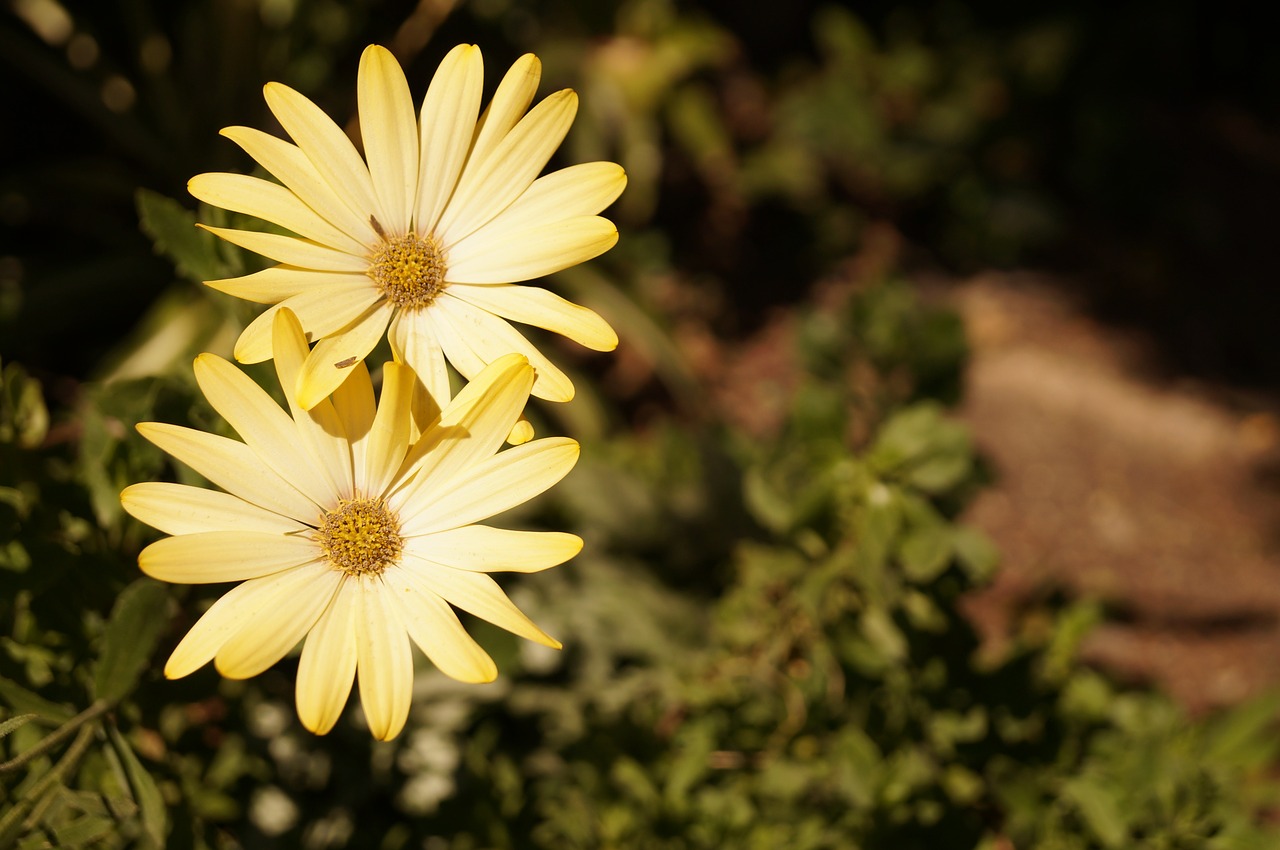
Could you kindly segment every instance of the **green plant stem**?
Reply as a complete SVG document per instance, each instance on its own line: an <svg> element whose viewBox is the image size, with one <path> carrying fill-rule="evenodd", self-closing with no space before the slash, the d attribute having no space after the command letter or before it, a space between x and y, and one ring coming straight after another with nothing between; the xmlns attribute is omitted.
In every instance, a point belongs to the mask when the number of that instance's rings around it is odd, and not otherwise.
<svg viewBox="0 0 1280 850"><path fill-rule="evenodd" d="M0 764L0 774L18 769L60 742L81 726L103 714L111 708L111 703L105 700L97 700L82 712L64 723L33 746L10 760Z"/></svg>
<svg viewBox="0 0 1280 850"><path fill-rule="evenodd" d="M73 768L87 749L94 735L94 727L83 726L69 748L47 774L42 777L31 789L0 821L0 848L10 847L17 834L16 826L21 822L23 828L29 829L38 821L49 802L49 792L54 785L62 780L63 776Z"/></svg>

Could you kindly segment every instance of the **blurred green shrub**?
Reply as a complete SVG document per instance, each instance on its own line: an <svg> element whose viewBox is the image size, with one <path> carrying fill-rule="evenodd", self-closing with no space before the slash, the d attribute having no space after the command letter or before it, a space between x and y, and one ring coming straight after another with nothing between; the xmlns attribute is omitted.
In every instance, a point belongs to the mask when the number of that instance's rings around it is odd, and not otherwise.
<svg viewBox="0 0 1280 850"><path fill-rule="evenodd" d="M1075 648L1099 614L1086 604L1041 611L1003 658L984 661L956 600L988 578L997 560L989 542L954 519L982 477L966 433L944 411L958 396L964 340L957 320L891 280L862 288L842 308L806 314L797 333L804 373L775 440L663 413L637 433L608 433L630 399L584 391L570 413L575 429L593 431L579 467L553 497L515 518L528 526L575 527L588 541L582 557L529 583L507 582L514 599L567 644L560 655L469 623L504 671L496 684L465 688L420 669L409 730L393 744L375 744L350 715L324 740L303 732L292 717L293 660L245 683L222 680L209 669L176 683L160 678L161 662L215 590L164 587L139 578L133 560L150 533L121 515L115 495L125 482L191 474L171 467L131 429L141 419L223 428L193 389L186 364L197 351L228 345L245 315L192 281L239 272L242 258L192 231L193 214L156 193L137 198L147 240L120 238L121 209L138 185L169 187L231 155L213 133L223 123L256 124L261 81L280 78L319 91L339 59L397 31L369 21L375 4L301 3L177 4L157 21L102 3L73 11L108 60L77 70L56 50L0 32L16 65L63 93L72 127L91 126L109 143L74 170L67 149L43 144L36 121L3 176L7 215L26 209L0 266L5 345L64 358L29 368L97 375L99 383L39 382L7 353L0 377L0 847L94 847L759 848L1009 849L1275 847L1275 700L1263 700L1196 724L1161 696L1124 689L1076 663ZM619 210L625 242L601 264L614 281L564 277L608 306L670 394L693 408L701 391L663 329L663 281L681 280L713 327L738 331L751 307L798 300L808 282L854 248L868 221L925 219L930 247L962 262L1014 259L1055 227L1054 211L1022 180L1036 154L1001 126L1010 97L1052 89L1071 51L1071 28L1048 24L998 38L956 20L942 33L915 25L877 29L835 3L810 22L813 47L758 68L726 24L681 3L633 0L606 16L595 3L490 1L460 7L430 49L464 38L542 53L550 82L581 88L584 106L568 157L621 159L633 180ZM124 115L107 114L98 93L111 77L126 79L139 104ZM119 316L154 305L129 340L92 305L107 302ZM172 73L158 73L120 45L150 45ZM155 272L152 244L179 270Z"/></svg>
<svg viewBox="0 0 1280 850"><path fill-rule="evenodd" d="M208 592L175 590L133 577L132 555L143 542L139 526L95 507L94 491L158 473L160 462L122 423L152 416L206 418L188 387L155 376L107 386L80 419L82 452L42 432L40 391L13 364L5 367L3 433L6 549L0 699L5 704L2 837L25 846L323 847L812 848L1208 848L1269 847L1278 838L1261 817L1279 787L1266 774L1276 755L1276 700L1262 700L1197 725L1161 696L1122 689L1074 661L1076 647L1098 615L1088 604L1052 610L1001 659L978 663L975 633L957 611L957 599L991 575L997 557L989 541L953 521L978 475L969 438L932 396L956 381L964 346L953 316L918 303L901 283L885 282L856 292L842 309L806 315L797 336L807 371L776 441L752 440L720 425L660 424L644 436L622 434L586 445L582 465L555 498L517 519L575 524L589 542L582 557L527 584L509 583L514 597L567 643L563 655L520 643L496 629L475 628L505 673L494 686L459 686L421 669L410 729L392 744L373 744L352 716L322 740L299 729L291 707L293 660L247 683L220 680L210 670L176 683L159 680L158 667Z"/></svg>

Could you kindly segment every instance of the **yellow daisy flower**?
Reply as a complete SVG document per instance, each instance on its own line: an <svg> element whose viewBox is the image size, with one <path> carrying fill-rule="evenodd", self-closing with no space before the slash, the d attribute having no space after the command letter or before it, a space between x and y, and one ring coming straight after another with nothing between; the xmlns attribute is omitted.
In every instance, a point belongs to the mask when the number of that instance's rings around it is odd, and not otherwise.
<svg viewBox="0 0 1280 850"><path fill-rule="evenodd" d="M206 282L214 288L251 301L275 305L246 328L234 349L237 360L254 364L270 357L274 313L285 306L297 314L314 348L290 391L307 410L333 391L387 332L396 358L411 365L441 404L450 397L445 358L468 380L506 353L522 353L537 370L532 395L559 402L573 398L573 384L507 321L550 329L595 350L613 350L617 335L597 314L538 287L515 285L597 257L617 243L617 227L597 214L617 198L627 182L622 167L610 162L584 163L537 177L567 133L578 107L573 90L558 91L528 110L540 78L540 62L531 54L518 59L501 81L486 111L480 114L483 67L479 48L461 44L448 54L433 77L417 118L404 72L388 50L370 45L360 59L357 106L365 160L341 129L312 102L284 84L270 83L264 88L267 105L296 144L244 126L222 130L281 183L238 174L212 173L195 176L188 185L192 194L207 203L274 222L298 236L208 227L216 235L280 263L257 274Z"/></svg>
<svg viewBox="0 0 1280 850"><path fill-rule="evenodd" d="M353 366L338 391L304 411L292 398L288 414L238 368L216 356L204 353L194 362L197 381L208 400L239 434L243 442L175 425L141 422L141 435L216 484L226 492L170 483L140 483L120 495L126 511L171 536L145 547L138 559L144 573L174 583L242 582L214 603L177 646L164 669L169 678L185 677L211 660L227 678L249 678L269 668L305 638L297 676L296 703L303 725L324 735L338 719L358 672L360 698L374 737L385 741L398 735L408 715L413 677L410 639L447 675L465 682L488 682L497 677L494 662L463 628L451 605L546 646L561 646L517 609L487 572L542 570L564 562L581 550L581 540L572 534L507 530L474 524L540 494L563 477L577 461L578 443L568 438L546 438L498 452L528 398L535 374L524 356L513 354L494 360L419 432L412 413L421 385L407 365L387 363L378 405L364 363ZM283 387L295 386L309 352L300 321L286 308L273 314L275 366Z"/></svg>

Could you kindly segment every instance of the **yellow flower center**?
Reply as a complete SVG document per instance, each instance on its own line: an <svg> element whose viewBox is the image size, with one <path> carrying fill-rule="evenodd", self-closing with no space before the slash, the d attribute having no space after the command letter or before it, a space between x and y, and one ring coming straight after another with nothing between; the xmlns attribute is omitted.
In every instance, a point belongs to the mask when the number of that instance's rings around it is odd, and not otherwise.
<svg viewBox="0 0 1280 850"><path fill-rule="evenodd" d="M422 238L416 232L397 237L386 237L379 248L371 257L367 273L387 299L399 307L412 310L428 306L445 287L446 261L439 242L432 234Z"/></svg>
<svg viewBox="0 0 1280 850"><path fill-rule="evenodd" d="M324 514L318 528L318 540L325 556L333 566L352 576L377 575L397 561L402 551L403 545L398 519L380 499L355 499L341 501L337 509Z"/></svg>

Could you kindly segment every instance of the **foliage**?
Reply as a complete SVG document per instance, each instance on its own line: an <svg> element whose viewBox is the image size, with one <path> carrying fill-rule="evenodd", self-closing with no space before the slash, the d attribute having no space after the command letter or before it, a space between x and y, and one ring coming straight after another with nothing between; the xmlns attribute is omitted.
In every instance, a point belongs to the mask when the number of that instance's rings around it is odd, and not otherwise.
<svg viewBox="0 0 1280 850"><path fill-rule="evenodd" d="M899 283L887 282L856 292L841 310L811 313L798 333L807 370L779 439L761 444L720 426L667 422L644 436L620 434L586 450L583 467L525 523L574 521L590 543L572 564L511 588L517 599L566 642L562 656L477 627L505 673L495 686L459 686L422 669L409 733L391 744L372 744L354 716L323 740L302 732L291 712L291 662L249 682L220 681L207 671L178 683L158 680L159 663L199 606L169 589L130 575L141 530L118 515L95 517L93 488L106 468L110 482L154 476L158 459L119 424L194 404L190 391L159 378L140 379L115 418L85 418L84 426L105 429L78 459L31 432L41 397L16 367L6 369L4 422L7 490L58 486L57 495L6 500L15 534L5 614L17 624L0 662L0 697L8 707L5 834L31 846L253 846L269 839L304 846L599 847L998 848L1003 840L1028 848L1261 847L1276 837L1256 821L1276 789L1261 776L1274 754L1274 700L1248 705L1207 725L1191 725L1164 697L1122 690L1072 659L1096 613L1086 605L1061 609L998 662L977 663L977 641L955 602L990 576L996 556L988 541L953 520L977 474L968 436L922 388L954 382L962 348L948 314L918 304ZM866 328L929 329L925 346L886 345ZM858 375L896 376L890 381L853 380Z"/></svg>
<svg viewBox="0 0 1280 850"><path fill-rule="evenodd" d="M102 127L111 155L70 164L65 151L27 149L4 179L0 213L13 216L10 194L35 199L14 233L31 243L16 267L0 243L0 309L7 349L0 376L0 846L141 847L711 848L1242 848L1275 846L1275 699L1194 723L1162 696L1124 688L1076 662L1076 647L1100 614L1086 603L1031 612L1003 657L985 657L957 602L996 569L992 544L955 520L983 477L967 433L946 414L958 397L965 343L955 315L922 303L905 282L871 276L836 307L804 312L795 333L802 375L774 439L751 436L707 413L704 390L672 341L672 323L691 318L714 333L739 334L769 304L799 301L809 281L856 248L872 222L919 225L935 251L975 263L1016 259L1057 228L1055 211L1021 181L1026 152L1004 131L1008 98L1053 87L1071 55L1071 28L1052 23L994 37L969 27L876 26L834 3L802 22L806 49L763 63L722 18L664 0L632 0L605 16L594 3L471 3L438 27L427 53L464 38L543 54L550 80L579 88L584 106L569 158L619 158L633 181L617 210L625 240L601 268L556 281L611 318L657 386L578 380L583 395L568 409L530 411L585 439L582 463L553 495L513 518L528 527L573 528L588 541L583 556L534 580L505 583L515 600L567 646L558 654L468 622L504 673L492 686L460 686L421 665L408 731L389 745L371 742L353 708L325 739L301 730L291 708L296 657L247 682L224 681L207 669L179 682L161 679L162 661L218 588L167 588L137 576L136 555L152 534L123 515L116 495L127 482L191 477L132 432L137 420L161 420L226 431L191 385L189 359L201 350L225 350L249 314L196 281L245 272L246 258L191 228L196 215L165 194L229 156L213 144L221 124L256 124L261 81L284 78L341 106L349 96L329 73L371 40L392 40L371 3L171 4L153 30L107 3L75 11L110 55L112 44L168 45L167 74L123 52L81 73L0 32L70 104L88 104L74 126ZM106 115L95 93L124 74L139 103L126 117ZM119 323L147 303L147 315L125 339ZM50 349L46 341L70 335L81 344Z"/></svg>

